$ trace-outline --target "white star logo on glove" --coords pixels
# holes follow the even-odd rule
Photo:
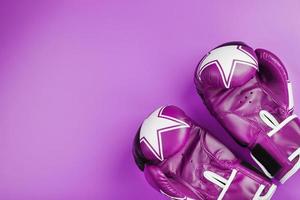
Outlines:
[[[257,64],[258,66],[256,59],[248,52],[242,49],[242,46],[236,45],[231,45],[229,46],[225,46],[217,48],[213,50],[201,61],[199,69],[199,78],[201,78],[200,75],[204,69],[212,64],[215,64],[218,68],[219,70],[225,86],[227,88],[229,88],[233,73],[237,64],[245,64],[256,69],[258,69]]]
[[[143,123],[140,132],[140,143],[144,142],[151,151],[158,159],[162,161],[164,160],[163,149],[162,141],[161,136],[162,133],[165,132],[182,128],[186,128],[190,126],[185,122],[175,118],[162,114],[163,111],[165,107],[161,107],[150,115]]]

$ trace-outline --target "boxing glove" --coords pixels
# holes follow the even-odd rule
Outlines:
[[[282,184],[299,169],[300,165],[299,155],[300,135],[299,119],[293,113],[294,104],[293,102],[292,87],[286,69],[277,56],[267,50],[261,49],[254,50],[243,42],[231,42],[222,45],[212,50],[205,56],[202,59],[197,67],[195,74],[195,82],[197,90],[209,110],[212,114],[233,137],[239,143],[249,149],[252,158],[267,176],[271,178],[276,177]]]
[[[231,151],[213,137],[205,130],[196,125],[183,111],[174,106],[166,106],[158,109],[151,114],[145,119],[135,137],[133,148],[133,155],[137,165],[144,173],[146,179],[151,186],[163,194],[174,200],[266,200],[271,198],[276,189],[276,185],[272,184],[267,178],[257,173],[249,168],[233,155]]]

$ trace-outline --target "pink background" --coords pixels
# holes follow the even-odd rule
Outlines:
[[[187,1],[169,0],[154,0],[150,1],[132,0],[124,1],[103,0],[95,1],[1,1],[0,7],[0,200],[100,200],[141,199],[146,200],[165,199],[148,185],[134,163],[131,154],[132,140],[140,123],[152,110],[161,105],[172,104],[179,106],[202,125],[214,133],[241,156],[243,151],[231,139],[208,113],[196,93],[193,83],[193,73],[198,60],[212,47],[231,40],[242,40],[255,47],[263,47],[272,51],[282,58],[289,71],[290,78],[294,85],[296,113],[300,113],[300,87],[300,67],[300,4],[299,0],[289,1],[210,1],[191,0]],[[300,172],[279,189],[273,200],[290,199],[300,199],[299,182]]]

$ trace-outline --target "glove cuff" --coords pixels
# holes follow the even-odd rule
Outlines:
[[[267,176],[271,178],[276,177],[282,184],[291,177],[295,173],[299,170],[300,166],[300,122],[296,115],[291,115],[280,123],[274,123],[273,129],[266,134],[259,134],[259,135],[255,143],[251,149],[251,156],[255,161],[261,168]]]
[[[207,171],[204,174],[205,178],[216,185],[222,188],[217,200],[223,200],[242,199],[263,200],[267,200],[271,199],[277,188],[277,186],[268,181],[256,174],[240,165],[232,170],[231,174],[228,179],[226,179],[213,172]],[[243,194],[243,196],[240,195]]]

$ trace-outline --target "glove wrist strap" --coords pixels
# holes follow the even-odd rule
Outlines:
[[[267,177],[271,178],[275,177],[279,179],[282,184],[295,173],[300,167],[300,148],[300,122],[296,115],[292,115],[288,117],[280,123],[277,122],[275,118],[271,114],[266,111],[261,111],[260,114],[262,119],[268,126],[272,128],[267,134],[260,133],[255,144],[251,149],[251,155],[253,159],[259,166]]]

